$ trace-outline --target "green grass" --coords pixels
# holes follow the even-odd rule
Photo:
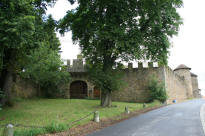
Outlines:
[[[100,100],[89,100],[83,99],[85,100],[75,99],[36,99],[30,100],[24,99],[26,100],[20,100],[16,103],[14,107],[10,108],[4,108],[4,109],[0,111],[0,119],[5,119],[1,121],[0,120],[0,124],[6,124],[10,123],[17,124],[31,125],[38,126],[50,126],[53,124],[67,124],[80,118],[83,117],[93,111],[98,110],[100,113],[100,118],[109,118],[117,116],[124,112],[125,105],[126,106],[128,106],[130,111],[134,111],[138,110],[143,109],[143,108],[142,104],[138,103],[113,102],[114,107],[110,108],[105,108],[99,107]],[[82,124],[92,120],[93,116],[91,116],[86,119],[77,124]],[[147,104],[147,107],[153,107],[159,105],[159,102],[155,102],[153,103]],[[15,128],[15,130],[22,130],[25,128]],[[61,127],[63,131],[64,130],[66,129]],[[48,130],[47,132],[52,132]],[[53,128],[55,129],[55,125]],[[49,128],[52,129],[52,127]],[[41,131],[43,130],[38,130]]]

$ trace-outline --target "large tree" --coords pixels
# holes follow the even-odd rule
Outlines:
[[[45,18],[45,13],[46,7],[48,2],[54,2],[54,0],[0,0],[0,90],[4,90],[5,96],[2,100],[2,104],[9,103],[11,96],[11,92],[13,80],[13,75],[18,71],[16,70],[21,69],[23,63],[25,65],[26,56],[34,49],[41,46],[42,42],[49,38],[44,37],[44,32],[47,29],[42,28],[42,25],[46,19]],[[59,45],[59,40],[57,45]],[[50,38],[53,39],[55,38]]]
[[[60,47],[59,49],[60,44],[59,40],[56,36],[55,30],[56,26],[56,21],[52,19],[53,18],[49,15],[47,19],[43,21],[40,19],[36,25],[38,29],[38,30],[36,38],[40,45],[38,48],[31,50],[29,54],[25,57],[24,62],[26,62],[22,64],[23,71],[19,72],[20,75],[24,78],[29,79],[36,83],[39,87],[39,96],[49,97],[52,98],[60,96],[64,96],[64,91],[61,87],[66,84],[69,80],[69,73],[68,73],[66,68],[61,59],[59,52]]]
[[[169,52],[168,50],[170,46],[169,38],[178,33],[179,27],[182,21],[176,9],[182,7],[182,0],[76,0],[78,3],[78,7],[74,10],[68,11],[65,17],[60,22],[60,32],[63,33],[72,30],[72,38],[74,42],[79,43],[82,53],[92,67],[96,67],[101,70],[103,74],[109,77],[111,70],[117,68],[122,61],[128,62],[132,60],[147,59],[166,64]],[[112,78],[108,78],[111,80],[104,82],[104,87],[101,88],[102,92],[101,106],[111,106],[111,92],[113,91],[111,86]],[[102,84],[104,79],[101,79]],[[74,2],[69,0],[67,1]]]
[[[63,97],[65,96],[65,92],[62,88],[62,86],[69,82],[69,74],[66,68],[60,58],[59,52],[56,50],[51,49],[46,45],[44,45],[39,48],[35,49],[29,56],[28,54],[29,63],[26,63],[28,64],[24,66],[24,70],[19,74],[24,78],[29,79],[31,80],[39,86],[39,96],[43,96],[47,98]]]

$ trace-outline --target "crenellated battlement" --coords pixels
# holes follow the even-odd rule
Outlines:
[[[143,69],[154,68],[158,68],[158,63],[156,62],[143,62],[145,63],[141,62],[136,62],[138,66],[137,67],[133,67],[133,63],[128,63],[127,69],[129,70],[136,69]]]
[[[67,60],[68,73],[69,72],[86,72],[85,64],[82,59],[74,59],[72,62],[72,66],[71,64],[71,60]],[[138,66],[139,67],[133,67],[133,63],[128,63],[128,64],[127,68],[124,68],[129,70],[140,69],[145,69],[152,68],[156,68],[159,66],[154,65],[154,62],[143,63],[141,62],[137,62]],[[155,64],[159,65],[156,63],[155,63]]]

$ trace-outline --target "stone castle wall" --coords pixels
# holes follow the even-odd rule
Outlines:
[[[171,69],[168,67],[151,67],[153,66],[146,68],[135,68],[131,70],[127,69],[124,70],[124,76],[123,80],[127,83],[127,86],[126,86],[119,91],[113,92],[112,99],[118,101],[147,102],[149,99],[149,94],[148,85],[153,76],[157,77],[157,78],[159,82],[160,83],[165,85],[168,96],[167,104],[168,103],[172,103],[173,100],[177,100],[177,102],[181,102],[186,100],[188,97],[188,91],[189,89],[186,81],[185,78],[180,76]]]
[[[192,83],[193,97],[197,98],[201,98],[200,91],[201,91],[198,87],[198,82],[197,75],[195,75],[192,73],[191,75]]]
[[[198,87],[197,79],[192,79],[196,82],[192,83],[190,69],[189,70],[185,69],[181,69],[174,71],[171,68],[163,66],[157,67],[153,67],[153,63],[148,63],[148,67],[143,67],[143,63],[138,63],[138,67],[134,69],[131,63],[129,63],[127,68],[122,70],[122,73],[124,73],[123,80],[125,83],[119,91],[114,91],[112,94],[112,99],[115,101],[139,102],[147,102],[149,99],[149,94],[148,85],[154,75],[157,79],[158,79],[159,83],[163,83],[165,85],[168,96],[167,104],[168,103],[172,103],[173,100],[180,102],[192,97],[193,93],[192,84],[194,84],[195,88],[199,88]],[[82,68],[83,64],[82,60],[74,60],[73,65],[74,66],[70,66],[70,62],[69,60],[68,70],[71,74],[80,75],[81,72],[86,73],[86,71],[84,67]],[[95,86],[90,83],[89,82],[86,77],[80,77],[88,84],[89,88],[89,97],[93,97],[92,92],[94,92],[90,90]],[[76,79],[75,75],[73,76],[75,81]]]
[[[139,62],[138,68],[134,68],[130,69],[128,68],[123,70],[124,75],[123,80],[125,83],[124,87],[119,91],[116,91],[112,93],[112,98],[114,101],[118,101],[137,102],[148,102],[149,98],[149,94],[148,85],[153,76],[154,76],[158,79],[160,83],[163,83],[164,79],[163,67],[154,67],[151,65],[148,66],[150,67],[142,67],[142,64],[140,63]],[[141,67],[139,67],[140,65]]]
[[[189,98],[192,98],[193,96],[192,83],[190,69],[178,69],[174,70],[174,72],[175,73],[180,76],[184,78],[184,82],[186,83],[187,95]]]
[[[183,101],[187,99],[187,85],[185,81],[184,77],[182,77],[176,74],[173,70],[168,67],[167,67],[163,70],[165,70],[165,80],[166,84],[165,85],[168,96],[167,104],[168,103],[172,103],[173,100],[177,100],[177,102],[179,102]]]
[[[192,87],[193,91],[196,90],[198,90],[198,81],[196,76],[192,76]]]
[[[28,98],[37,97],[39,95],[38,92],[38,86],[36,84],[29,80],[23,79],[18,76],[17,76],[14,82],[12,90],[12,95],[15,99],[16,97],[19,98]]]
[[[129,63],[127,68],[122,70],[122,73],[124,73],[123,78],[124,83],[125,83],[119,91],[114,91],[112,94],[112,99],[115,101],[139,102],[147,102],[149,99],[149,93],[148,86],[151,79],[155,76],[159,82],[165,85],[168,96],[167,103],[172,103],[173,100],[180,102],[190,98],[190,94],[196,98],[200,97],[200,91],[198,88],[198,83],[197,76],[191,75],[189,70],[177,70],[173,71],[171,68],[163,66],[157,67],[153,67],[153,63],[148,63],[148,67],[143,67],[143,63],[138,63],[138,67],[134,69],[131,63]],[[94,88],[97,87],[88,80],[88,76],[82,60],[73,60],[73,66],[70,65],[70,61],[67,61],[68,65],[68,72],[70,72],[72,79],[69,84],[67,84],[63,87],[65,91],[65,97],[70,99],[70,87],[73,82],[78,81],[83,81],[87,86],[87,93],[86,97],[90,98],[94,98]],[[19,79],[21,78],[16,78],[14,85],[12,94],[16,97],[28,98],[32,97],[39,96],[38,92],[38,86],[31,82],[27,80]],[[191,86],[191,91],[190,89]]]

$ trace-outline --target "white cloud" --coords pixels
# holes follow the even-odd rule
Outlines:
[[[57,34],[58,38],[59,37],[61,44],[61,51],[62,51],[61,55],[62,59],[76,59],[77,54],[81,53],[80,52],[79,47],[78,45],[74,45],[72,41],[72,34],[73,33],[69,32],[64,35],[65,36],[60,36],[60,34]],[[48,8],[47,15],[50,14],[55,18],[53,19],[59,20],[64,17],[67,11],[73,9],[78,6],[76,4],[72,5],[67,1],[69,0],[58,0],[54,7],[50,8]]]
[[[169,60],[169,65],[173,68],[180,64],[184,64],[192,68],[192,72],[198,75],[199,82],[199,86],[203,89],[205,89],[205,73],[204,68],[205,70],[205,64],[203,63],[205,56],[205,37],[204,39],[205,33],[205,18],[203,17],[205,12],[205,7],[204,9],[205,1],[203,0],[199,0],[191,1],[188,0],[184,1],[184,8],[180,9],[179,11],[181,15],[184,20],[184,24],[182,25],[178,36],[172,39],[174,47],[171,50],[171,54]]]

